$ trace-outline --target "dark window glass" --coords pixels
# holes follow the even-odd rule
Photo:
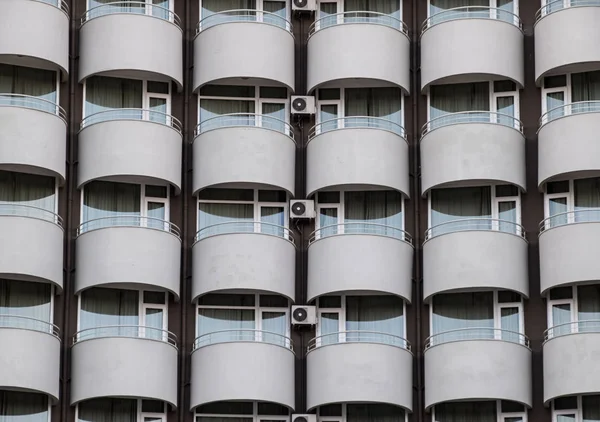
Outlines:
[[[569,192],[569,181],[559,181],[555,182],[551,182],[547,183],[547,192],[548,194],[561,193]]]
[[[404,422],[405,418],[404,410],[396,406],[385,404],[347,404],[347,422],[362,422],[372,420],[384,420],[390,422]]]
[[[550,299],[552,300],[567,299],[571,299],[573,296],[572,287],[570,286],[566,286],[568,287],[562,287],[554,288],[550,290]]]
[[[169,92],[169,84],[165,82],[161,82],[149,81],[147,83],[147,90],[149,93],[153,93],[168,94]]]
[[[319,192],[318,195],[318,203],[321,204],[336,204],[340,203],[340,192]]]
[[[520,302],[521,300],[521,296],[517,293],[510,291],[499,291],[498,294],[498,302],[501,303],[509,303]]]
[[[545,77],[544,80],[544,87],[546,88],[550,88],[565,87],[566,85],[566,75],[558,75],[556,76]]]
[[[562,397],[554,400],[554,406],[555,410],[562,410],[577,409],[577,397],[575,396],[570,396],[568,397]]]
[[[319,407],[319,412],[320,416],[342,416],[342,405],[340,404],[331,404],[323,406]]]
[[[341,308],[341,297],[339,296],[323,296],[319,298],[319,308]]]
[[[284,406],[275,403],[259,402],[258,405],[258,415],[289,415],[289,410]]]
[[[516,186],[512,185],[500,185],[496,186],[496,197],[505,197],[518,196],[518,189]]]
[[[260,97],[263,98],[286,99],[287,99],[288,95],[287,89],[286,88],[274,87],[261,87],[260,90]]]
[[[282,296],[276,295],[260,295],[259,301],[261,307],[273,307],[284,308],[289,306],[288,299]]]
[[[340,90],[336,88],[331,88],[329,89],[319,89],[318,92],[318,96],[319,100],[339,100],[340,98]]]
[[[144,291],[143,296],[144,303],[151,304],[165,304],[165,293],[163,292]]]
[[[142,412],[153,413],[164,413],[164,402],[156,400],[142,400]]]
[[[199,298],[198,303],[200,305],[227,306],[255,306],[255,296],[251,294],[209,294]]]
[[[199,198],[203,200],[220,200],[243,201],[254,201],[254,191],[251,189],[226,189],[208,188],[200,192]]]
[[[165,198],[167,198],[167,187],[165,186],[161,186],[147,185],[145,188],[145,193],[146,197]]]
[[[501,405],[501,409],[503,413],[508,413],[523,412],[525,407],[521,404],[516,402],[510,401],[502,400]]]
[[[505,81],[494,81],[494,92],[509,92],[516,91],[516,83],[512,81],[508,80],[503,80]]]
[[[253,415],[253,402],[233,402],[223,401],[221,402],[216,402],[200,406],[197,409],[197,413],[202,414],[225,414],[248,415]]]
[[[200,89],[200,96],[234,97],[255,97],[255,88],[252,86],[237,86],[215,85],[206,85]]]
[[[274,202],[283,203],[287,202],[287,195],[285,191],[275,190],[259,190],[258,194],[258,198],[259,202]]]

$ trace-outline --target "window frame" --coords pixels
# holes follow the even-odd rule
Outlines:
[[[163,401],[163,408],[164,410],[162,414],[158,413],[142,412],[142,402],[144,399],[139,398],[135,399],[129,398],[124,398],[130,400],[136,400],[137,403],[136,408],[136,421],[144,422],[144,417],[157,417],[162,418],[162,422],[166,422],[167,412],[167,404]],[[79,420],[79,402],[75,409],[75,421],[78,422]],[[106,397],[109,398],[116,398],[114,397]],[[50,417],[48,422],[51,422]],[[161,401],[163,400],[155,400],[157,401]]]
[[[197,418],[228,418],[252,419],[252,422],[258,422],[267,420],[274,421],[282,421],[291,422],[291,414],[288,410],[288,415],[264,415],[258,414],[258,401],[252,401],[253,405],[253,414],[234,414],[202,413],[198,413],[197,408],[193,412],[194,422],[198,422],[200,420]]]
[[[264,10],[264,2],[269,0],[255,0],[256,4],[254,9],[243,9],[246,10],[256,10],[257,22],[263,22],[262,18]],[[286,29],[290,30],[291,11],[291,2],[288,0],[279,0],[286,3],[286,14],[285,18],[287,22],[286,25]],[[202,16],[202,8],[203,10],[202,1],[204,0],[199,0],[199,21],[202,21],[205,17]],[[222,13],[226,11],[221,12],[216,13]],[[266,13],[272,13],[267,11]],[[148,1],[152,0],[145,0]]]
[[[504,422],[505,418],[514,417],[518,417],[522,418],[522,422],[528,422],[528,412],[524,405],[523,408],[524,408],[522,412],[502,412],[502,400],[488,400],[496,402],[496,416],[497,422]],[[435,406],[433,406],[431,410],[432,415],[431,420],[433,422],[438,422],[435,415]]]
[[[344,0],[317,0],[315,15],[315,22],[322,18],[320,14],[320,3],[337,3],[337,11],[336,13],[338,17],[337,19],[337,23],[343,22],[343,15],[345,12],[345,7]],[[403,0],[398,0],[399,4],[399,14],[400,16],[399,18],[402,22],[403,18]],[[365,12],[368,10],[364,10]]]
[[[512,13],[515,15],[519,16],[519,1],[517,0],[513,0],[513,5],[514,5]],[[498,8],[497,0],[489,0],[489,6],[482,6],[485,7],[494,8]],[[434,15],[430,15],[431,9],[431,0],[427,0],[427,18],[429,18]],[[542,0],[543,4],[547,0]],[[451,9],[445,9],[448,10],[453,10]],[[568,0],[563,0],[566,1],[570,1]]]
[[[343,402],[345,403],[338,403],[341,407],[341,416],[320,416],[321,406],[316,407],[316,414],[317,422],[347,422],[347,404],[360,404],[358,403],[349,403]],[[409,412],[405,409],[403,409],[404,413],[404,422],[409,422],[408,414]],[[381,403],[369,403],[376,405]]]

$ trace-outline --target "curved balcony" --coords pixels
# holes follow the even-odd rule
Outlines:
[[[147,3],[143,1],[118,1],[101,5],[88,10],[81,18],[80,39],[79,83],[93,75],[98,75],[166,81],[173,80],[181,91],[183,84],[183,53],[182,49],[183,35],[179,18],[176,14],[161,6]]]
[[[309,133],[309,139],[307,147],[307,187],[308,197],[317,191],[329,187],[340,186],[383,187],[400,191],[408,197],[410,192],[409,185],[409,171],[408,144],[404,127],[389,120],[373,117],[354,116],[329,120],[315,125]]]
[[[328,226],[315,230],[309,239],[308,256],[308,302],[322,295],[334,293],[356,291],[360,292],[369,291],[397,295],[409,302],[411,301],[412,269],[414,251],[411,235],[398,228],[366,222],[362,223],[348,223]]]
[[[541,190],[546,182],[568,178],[589,177],[596,173],[600,173],[600,147],[594,134],[600,132],[600,101],[583,101],[564,105],[550,110],[540,118],[540,128],[538,132],[538,183]]]
[[[97,286],[109,287],[113,286],[139,288],[163,289],[179,297],[181,242],[179,228],[171,223],[163,220],[147,217],[122,215],[96,219],[85,222],[78,228],[76,247],[76,264],[75,295],[85,289]]]
[[[60,353],[61,345],[58,327],[48,322],[21,316],[0,314],[0,342],[3,346],[0,356],[0,385],[9,389],[47,394],[53,403],[57,403],[59,399],[60,371]]]
[[[202,228],[196,235],[192,250],[192,303],[202,294],[244,290],[269,292],[285,296],[294,302],[295,296],[295,273],[296,251],[292,234],[288,228],[267,223],[257,222],[231,221]]]
[[[295,91],[295,52],[292,25],[285,17],[269,12],[253,10],[231,10],[213,14],[202,19],[198,24],[194,41],[194,60],[193,86],[195,91],[205,84],[239,84],[242,80],[246,85],[249,80],[258,85],[268,82],[288,87],[291,91]]]
[[[410,93],[410,42],[406,25],[399,19],[393,16],[369,11],[355,11],[330,15],[315,21],[309,29],[307,83],[308,93],[318,87],[341,86],[354,83],[356,79],[361,80],[360,86],[396,86],[402,88],[405,93]]]
[[[482,6],[468,6],[446,10],[429,17],[423,24],[421,36],[421,89],[425,92],[430,84],[445,84],[484,81],[499,79],[510,79],[522,87],[524,86],[524,37],[520,18],[511,12],[501,9]]]
[[[525,237],[525,229],[521,226],[509,221],[486,218],[471,218],[445,222],[428,229],[425,234],[425,241],[423,245],[424,291],[425,300],[438,293],[447,293],[478,289],[504,289],[517,292],[526,297],[529,297],[528,268],[528,243]]]
[[[600,246],[600,210],[592,209],[582,209],[576,211],[561,213],[541,221],[539,238],[540,250],[540,272],[541,290],[542,296],[551,288],[563,285],[600,279],[600,264],[594,251]]]
[[[45,69],[61,71],[63,81],[66,81],[69,70],[69,33],[70,29],[68,1],[62,0],[3,0],[0,18],[0,58],[4,56],[9,59],[12,64]]]
[[[296,146],[292,127],[289,123],[267,115],[240,113],[214,117],[201,122],[196,128],[193,149],[194,164],[193,189],[196,195],[199,190],[209,187],[231,184],[250,183],[254,185],[264,185],[286,190],[293,196],[295,188],[295,174]]]
[[[165,330],[150,327],[133,325],[105,326],[81,330],[74,336],[71,352],[71,406],[81,401],[104,397],[128,397],[145,398],[164,401],[170,404],[173,408],[177,407],[177,348],[175,335]]]
[[[426,340],[424,357],[425,361],[425,382],[428,387],[425,393],[425,405],[427,409],[439,403],[450,401],[505,400],[517,402],[531,408],[532,404],[531,355],[529,340],[525,335],[515,332],[492,328],[475,327],[444,332],[431,336]]]
[[[286,406],[293,410],[295,406],[295,356],[291,339],[278,333],[249,329],[224,330],[203,335],[195,339],[191,357],[191,410],[203,404],[219,401],[266,401]]]
[[[66,140],[67,132],[66,113],[59,105],[41,98],[24,95],[0,93],[0,119],[2,126],[0,133],[0,169],[51,176],[57,178],[61,184],[65,181],[66,163]]]
[[[119,181],[136,183],[161,184],[166,182],[174,186],[177,193],[180,192],[181,182],[182,142],[182,127],[180,121],[170,115],[153,110],[133,109],[113,109],[96,113],[82,119],[79,137],[79,167],[78,181],[79,187],[90,181],[118,176]]]
[[[63,286],[63,248],[64,234],[61,217],[48,210],[20,204],[0,204],[0,242],[3,246],[0,255],[0,278],[11,278],[30,281],[51,283],[61,291]]]
[[[596,394],[600,389],[600,373],[598,363],[598,356],[596,352],[600,346],[600,321],[594,320],[567,323],[552,327],[544,332],[543,356],[544,394],[544,402],[547,406],[550,401],[556,398],[569,395],[590,394]]]
[[[309,341],[307,355],[307,406],[309,410],[326,404],[344,402],[361,402],[389,404],[400,406],[412,412],[413,358],[408,341],[398,336],[386,333],[365,331],[346,331],[317,337]]]
[[[536,13],[536,22],[534,27],[535,55],[535,78],[538,85],[542,85],[542,77],[571,72],[575,73],[596,70],[600,64],[600,50],[598,46],[600,42],[600,29],[597,24],[600,19],[600,0],[553,0],[548,2]],[[569,42],[569,40],[577,40],[577,42]],[[564,37],[567,32],[570,37]]]
[[[524,190],[526,186],[525,141],[522,123],[512,116],[488,111],[473,111],[447,114],[434,118],[423,126],[420,144],[422,163],[422,193],[424,197],[431,188],[445,187],[464,182],[493,183],[497,182],[513,184]]]

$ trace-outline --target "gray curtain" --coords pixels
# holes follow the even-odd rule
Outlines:
[[[344,22],[369,22],[382,24],[394,27],[400,30],[400,5],[399,0],[345,0],[344,5],[345,11]],[[389,17],[368,13],[359,13],[361,12],[372,12],[389,16]],[[349,12],[359,12],[357,13],[347,13]]]
[[[435,422],[497,422],[496,406],[496,402],[481,401],[476,402],[448,402],[435,405]]]
[[[438,294],[433,297],[432,322],[434,344],[457,340],[494,338],[494,331],[490,328],[494,328],[493,301],[493,292],[474,292],[467,293]]]
[[[50,318],[51,312],[51,287],[48,283],[29,282],[0,279],[0,326],[24,328],[47,332],[51,331],[51,326],[45,323],[52,323]],[[14,318],[4,316],[20,316],[42,321],[42,323],[31,320],[21,320]]]
[[[396,237],[401,235],[401,231],[403,219],[402,212],[402,199],[400,193],[393,191],[361,191],[351,192],[349,191],[345,193],[345,212],[344,221],[346,224],[344,229],[346,233],[360,233],[383,234]],[[376,224],[382,226],[377,226],[369,225],[369,223]]]
[[[467,229],[482,230],[491,229],[491,220],[463,222],[459,221],[438,226],[443,223],[457,220],[461,220],[477,218],[491,218],[491,188],[487,186],[485,187],[451,188],[443,189],[434,189],[431,193],[431,220],[432,236],[438,235],[454,231]]]
[[[130,225],[139,223],[141,194],[139,185],[113,182],[95,181],[85,185],[84,190],[83,219],[82,223],[90,222],[83,230],[120,225]],[[107,217],[115,217],[114,219],[106,218]],[[97,219],[103,220],[91,221]]]
[[[575,113],[579,112],[598,111],[600,110],[600,106],[593,104],[577,104],[578,102],[589,101],[600,101],[600,71],[592,71],[594,72],[575,73],[571,75],[572,87],[572,112]]]
[[[587,396],[585,394],[582,398],[582,410],[583,422],[596,422],[600,421],[600,395],[591,395]]]
[[[137,337],[139,332],[139,292],[134,290],[115,289],[103,288],[92,288],[82,292],[81,297],[81,311],[79,317],[79,327],[80,331],[92,328],[96,330],[90,330],[82,334],[83,339],[96,336],[111,335],[117,335]],[[101,327],[113,326],[110,328],[103,328]]]
[[[134,80],[117,78],[100,76],[94,76],[86,80],[86,93],[85,116],[89,116],[99,112],[114,109],[128,108],[138,109],[142,109],[142,100],[143,82],[139,80]],[[133,114],[128,112],[127,116],[133,118],[141,118],[141,112],[133,112]]]
[[[396,406],[384,404],[353,404],[351,403],[347,405],[347,422],[404,422],[405,418],[404,410]]]
[[[356,116],[362,118],[350,119],[346,119],[344,124],[348,127],[376,127],[397,132],[399,131],[398,125],[402,124],[401,105],[401,91],[397,88],[348,88],[345,93],[345,113],[346,117],[351,117]],[[363,117],[375,117],[380,119],[366,119]]]
[[[199,203],[198,227],[201,237],[222,233],[247,232],[254,232],[255,227],[254,223],[254,204],[208,203]],[[227,222],[238,222],[238,224],[219,224]]]
[[[480,6],[489,7],[489,0],[431,0],[429,15],[431,17],[430,24],[437,24],[448,20],[475,17],[485,18],[490,17],[489,10],[478,8],[451,10],[452,9],[470,6]]]
[[[78,422],[137,422],[137,400],[133,399],[109,398],[103,398],[85,401],[78,404]]]
[[[578,299],[578,311],[579,331],[590,332],[600,332],[600,285],[596,284],[597,285],[583,285],[577,287]]]
[[[577,222],[581,222],[600,221],[600,178],[590,178],[586,179],[574,180],[575,208],[574,219]]]
[[[287,28],[287,11],[286,2],[284,1],[263,0],[263,10],[268,13],[263,14],[263,21],[270,24],[284,28]]]
[[[254,115],[246,116],[227,116],[220,119],[212,119],[216,117],[228,114],[255,114],[255,101],[241,100],[202,99],[200,99],[200,132],[212,129],[228,126],[253,126],[257,123]]]
[[[452,123],[456,118],[456,116],[449,116],[446,118],[440,118],[446,114],[471,111],[489,111],[490,107],[489,92],[489,82],[481,82],[479,83],[471,83],[444,85],[435,85],[430,87],[430,111],[431,129],[447,124]],[[461,116],[462,123],[466,120],[475,122],[487,122],[490,120],[489,113],[470,113],[467,117]]]
[[[12,214],[30,216],[37,216],[41,218],[53,218],[55,210],[55,179],[52,177],[35,175],[31,174],[0,171],[0,214]],[[11,205],[24,205],[44,209],[51,213],[47,215],[35,210],[30,210],[20,207],[11,208]]]
[[[222,23],[243,20],[252,21],[256,20],[256,0],[202,0],[201,19],[203,30],[211,26]],[[237,12],[226,13],[222,13],[220,12],[235,11]]]
[[[277,311],[272,311],[270,312],[262,312],[262,317],[261,321],[263,334],[262,335],[262,341],[273,344],[279,345],[284,347],[288,347],[290,346],[286,337],[287,329],[289,323],[285,312]],[[274,333],[276,334],[269,334]]]
[[[56,107],[52,105],[57,103],[57,73],[53,71],[4,64],[0,64],[0,104],[20,105],[34,108],[53,113],[56,113]],[[29,101],[18,98],[3,97],[2,94],[18,94],[36,97],[49,101],[51,104],[41,102],[38,104],[33,104]]]
[[[91,11],[89,18],[101,16],[113,13],[137,13],[142,14],[146,13],[145,5],[143,0],[133,0],[130,2],[119,0],[90,0],[88,10],[90,10],[96,7],[104,5],[105,7]]]
[[[229,341],[248,340],[253,341],[256,334],[252,331],[243,331],[255,329],[255,311],[252,309],[222,309],[198,308],[197,333],[197,337],[204,336],[200,340],[198,346]],[[234,330],[232,331],[223,331],[225,330]]]
[[[46,395],[35,393],[31,393],[7,391],[0,390],[0,422],[47,422],[49,410],[48,403],[48,399]]]
[[[403,304],[402,299],[395,296],[388,295],[384,296],[350,296],[346,297],[346,331],[365,331],[368,333],[347,333],[346,336],[347,341],[377,341],[382,343],[403,346],[405,342],[397,337],[404,338],[404,325]],[[384,333],[386,334],[375,334],[372,332]],[[391,336],[384,335],[389,333]]]

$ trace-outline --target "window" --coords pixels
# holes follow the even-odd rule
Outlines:
[[[402,240],[406,240],[404,231],[403,202],[402,194],[396,191],[338,191],[333,192],[317,192],[317,215],[315,239],[340,234],[378,234],[397,238]]]
[[[541,230],[548,229],[554,227],[577,222],[595,222],[600,221],[600,178],[587,178],[581,179],[551,182],[546,183],[545,204],[545,219],[541,226]]]
[[[522,298],[519,294],[508,291],[488,291],[486,292],[447,293],[434,295],[430,307],[430,329],[431,335],[428,343],[428,347],[439,344],[455,341],[485,339],[497,339],[516,343],[525,344]]]
[[[245,294],[210,294],[199,298],[197,310],[197,338],[193,347],[197,348],[217,343],[243,341],[254,341],[270,343],[284,347],[291,348],[291,341],[289,337],[289,300],[281,296],[273,295]]]
[[[0,63],[0,105],[16,106],[35,109],[55,114],[59,114],[60,109],[58,105],[59,73],[54,71],[17,66]]]
[[[600,395],[587,395],[585,396],[569,396],[563,397],[553,400],[552,407],[552,422],[595,422],[600,421]]]
[[[594,71],[590,72],[574,73],[570,74],[545,77],[542,92],[542,112],[541,125],[556,119],[567,115],[581,113],[600,112],[600,71]]]
[[[405,338],[405,302],[397,296],[387,295],[360,296],[342,295],[340,296],[323,296],[317,299],[318,317],[317,336],[312,346],[316,347],[343,342],[374,342],[402,347],[408,347]]]
[[[0,327],[7,327],[29,329],[54,334],[53,317],[53,286],[49,284],[45,283],[0,279]]]
[[[315,132],[313,136],[336,129],[366,127],[392,131],[400,136],[404,137],[402,105],[404,100],[400,88],[331,88],[329,89],[319,89],[317,95],[317,105],[318,111]]]
[[[289,422],[289,411],[286,407],[274,403],[260,402],[238,402],[215,402],[200,406],[196,410],[196,422]]]
[[[82,197],[82,207],[80,233],[101,228],[116,226],[137,226],[169,231],[171,227],[169,220],[169,190],[167,186],[142,185],[125,183],[98,181],[93,181],[84,186]]]
[[[52,177],[29,174],[4,171],[0,171],[0,215],[15,215],[33,217],[42,219],[59,224],[58,209],[58,187],[56,179]]]
[[[510,80],[442,85],[434,85],[430,87],[430,92],[428,96],[428,116],[429,120],[426,126],[426,131],[432,130],[447,125],[459,123],[495,123],[521,130],[521,124],[519,120],[519,92],[515,83]]]
[[[429,195],[429,229],[426,235],[426,239],[436,236],[457,231],[474,230],[494,230],[524,236],[524,230],[520,225],[520,196],[519,189],[512,185],[496,185],[491,186],[456,188],[432,189]]]
[[[35,393],[0,390],[0,420],[3,422],[50,422],[50,404],[48,401],[48,396],[44,394]]]
[[[539,12],[541,17],[546,16],[546,15],[569,7],[576,6],[585,6],[590,4],[584,0],[585,1],[580,0],[542,0],[542,7]]]
[[[82,122],[82,127],[92,124],[106,121],[123,119],[128,120],[144,120],[169,125],[175,125],[174,120],[170,115],[171,110],[170,93],[170,84],[166,82],[126,79],[101,76],[92,76],[86,80],[84,87],[84,118]]]
[[[197,241],[216,234],[254,232],[289,238],[288,221],[288,198],[286,192],[273,190],[241,189],[214,189],[210,188],[200,191],[197,227],[198,228]]]
[[[79,306],[78,333],[77,337],[78,341],[94,338],[112,336],[139,337],[165,341],[169,341],[167,314],[167,293],[161,292],[103,288],[92,288],[83,291],[79,297]]]
[[[244,86],[226,86],[208,85],[200,88],[199,103],[199,125],[197,129],[198,134],[211,130],[225,127],[244,126],[253,126],[260,127],[281,132],[289,136],[293,136],[292,129],[289,123],[288,96],[287,88]]]
[[[433,411],[432,421],[437,422],[458,422],[467,421],[490,422],[527,422],[527,413],[523,405],[514,402],[504,401],[480,401],[476,402],[448,402],[435,405]]]
[[[369,23],[385,25],[398,29],[403,29],[402,18],[402,6],[400,0],[366,0],[362,1],[356,0],[322,0],[318,2],[317,17],[315,23],[315,30],[323,29],[335,25],[345,23]]]
[[[166,411],[164,402],[153,400],[114,398],[98,398],[79,403],[77,407],[77,422],[84,422],[166,422]]]
[[[470,18],[497,19],[520,26],[518,6],[518,2],[513,0],[429,0],[429,17],[427,27],[450,20]]]
[[[212,26],[223,23],[241,21],[262,22],[280,27],[289,31],[291,30],[290,17],[290,10],[288,1],[284,0],[230,0],[226,1],[220,0],[200,0],[201,4],[200,13],[200,23],[197,31],[204,30]]]
[[[562,335],[580,332],[600,332],[600,284],[587,285],[559,287],[550,290],[547,303],[548,309],[548,328],[546,338],[548,339]]]
[[[124,2],[120,0],[87,0],[87,12],[85,16],[86,20],[110,14],[120,13],[143,14],[167,20],[171,22],[175,22],[175,16],[173,12],[173,2],[169,0],[138,0],[134,2]]]
[[[405,410],[396,406],[385,404],[370,404],[338,403],[318,407],[318,422],[406,422],[408,419]]]

